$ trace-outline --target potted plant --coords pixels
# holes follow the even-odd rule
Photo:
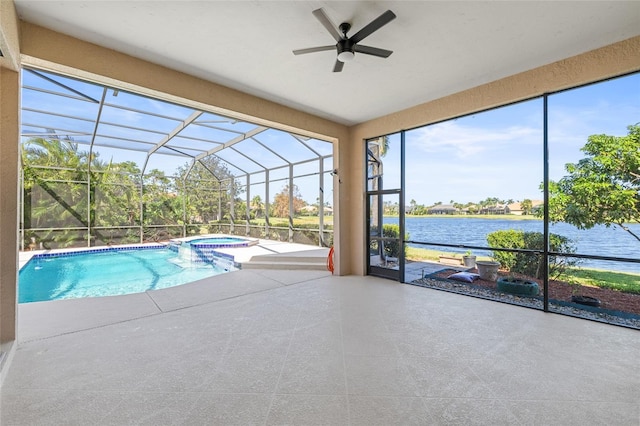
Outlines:
[[[485,280],[492,281],[497,281],[497,273],[501,263],[495,261],[489,260],[487,261],[483,260],[481,261],[476,261],[476,265],[480,278]]]
[[[471,251],[467,251],[463,257],[463,263],[465,267],[470,268],[475,268],[476,266],[476,256],[472,254],[472,252]]]

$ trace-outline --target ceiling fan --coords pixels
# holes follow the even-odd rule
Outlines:
[[[337,42],[335,45],[324,46],[302,49],[293,50],[293,54],[297,55],[337,49],[337,58],[332,72],[341,72],[345,62],[353,60],[356,52],[384,58],[389,57],[393,52],[389,50],[374,47],[359,45],[359,42],[397,17],[390,9],[385,12],[350,37],[346,36],[352,25],[346,22],[341,23],[337,29],[326,14],[322,8],[312,11],[313,14],[329,32]]]

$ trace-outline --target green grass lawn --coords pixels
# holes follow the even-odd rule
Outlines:
[[[581,268],[570,268],[558,278],[559,280],[569,282],[575,282],[583,285],[594,286],[602,288],[608,288],[623,292],[640,294],[640,274],[593,269]]]
[[[319,225],[319,217],[315,216],[300,216],[294,218],[294,227],[298,225]],[[288,218],[278,218],[270,217],[270,225],[273,226],[284,227],[288,227]],[[333,216],[325,216],[323,222],[325,226],[333,226]],[[265,224],[265,218],[260,218],[258,219],[252,219],[251,222],[252,224],[263,225]]]

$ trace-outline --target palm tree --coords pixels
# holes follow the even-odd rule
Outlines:
[[[256,195],[251,199],[250,208],[251,210],[255,212],[255,218],[257,218],[264,214],[264,204],[260,196]]]

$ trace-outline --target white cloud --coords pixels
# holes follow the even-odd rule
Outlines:
[[[537,128],[517,125],[495,129],[464,125],[454,121],[448,121],[418,129],[408,133],[407,138],[409,149],[416,149],[427,154],[437,153],[451,155],[460,159],[466,159],[479,154],[507,149],[517,151],[518,147],[525,145],[542,145],[542,130]]]

